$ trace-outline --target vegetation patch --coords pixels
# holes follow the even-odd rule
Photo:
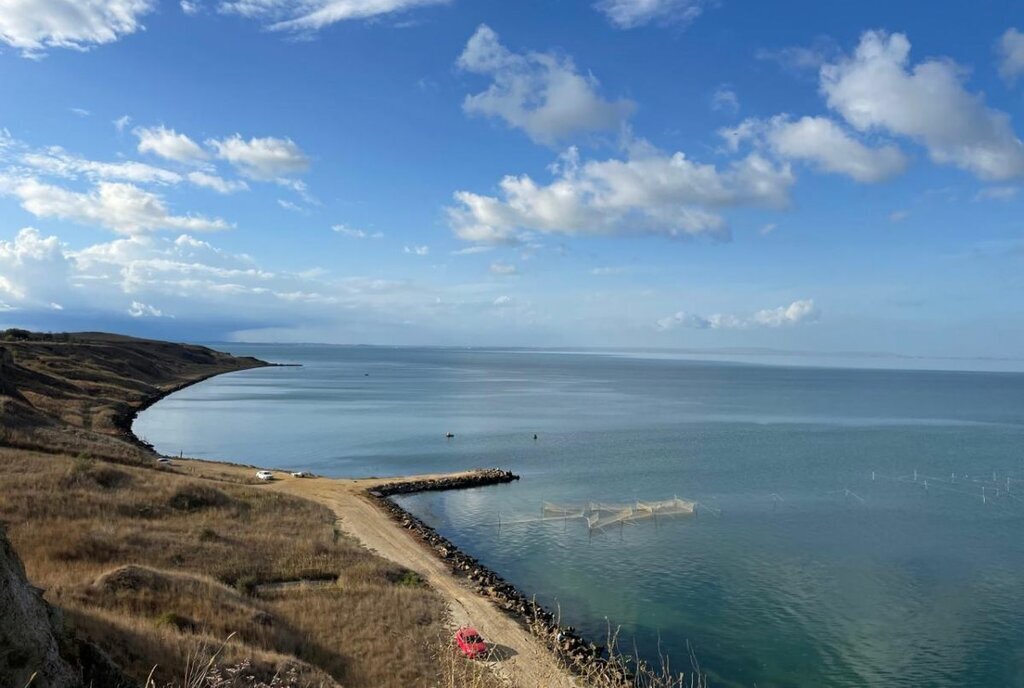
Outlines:
[[[198,628],[196,622],[189,618],[174,612],[165,612],[156,617],[156,622],[158,626],[168,626],[185,633],[194,633]]]
[[[231,504],[231,499],[223,492],[215,488],[198,484],[187,484],[179,488],[173,493],[168,501],[168,505],[172,508],[181,511],[191,512],[214,508],[221,508]]]

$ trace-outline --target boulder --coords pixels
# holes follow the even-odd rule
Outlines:
[[[78,688],[82,686],[82,680],[78,670],[61,656],[62,621],[59,612],[44,601],[39,590],[29,585],[23,565],[11,546],[4,531],[0,528],[0,686],[25,686],[34,674],[33,688]]]

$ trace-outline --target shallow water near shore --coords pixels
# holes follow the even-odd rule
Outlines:
[[[140,415],[134,431],[163,452],[305,470],[333,476],[383,476],[497,466],[518,472],[524,479],[511,485],[400,497],[399,502],[528,594],[532,594],[593,640],[602,640],[610,624],[621,627],[627,649],[656,660],[659,644],[678,669],[689,669],[687,642],[716,686],[1024,686],[1024,374],[794,368],[594,355],[414,348],[230,345],[227,350],[304,367],[258,369],[221,376],[176,393]],[[591,532],[581,520],[537,521],[544,501],[566,504],[670,499],[675,496],[699,502],[697,516],[650,520]]]

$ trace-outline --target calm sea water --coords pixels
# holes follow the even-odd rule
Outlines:
[[[173,395],[140,416],[135,431],[162,451],[349,476],[388,475],[497,465],[518,472],[524,480],[511,485],[403,498],[403,504],[538,600],[561,609],[563,619],[600,641],[610,624],[650,659],[660,645],[678,668],[689,668],[687,642],[716,686],[1024,686],[1024,374],[812,369],[584,355],[438,349],[232,345],[231,350],[304,367],[261,369],[218,377]],[[663,500],[676,495],[702,503],[696,517],[642,523],[593,534],[580,522],[511,522],[540,515],[542,502]]]

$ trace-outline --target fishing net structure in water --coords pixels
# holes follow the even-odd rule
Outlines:
[[[548,502],[543,503],[540,517],[503,520],[500,525],[512,525],[520,523],[534,523],[548,521],[568,522],[573,519],[582,522],[592,531],[600,531],[609,527],[629,525],[642,521],[694,515],[698,506],[695,502],[674,497],[673,499],[658,501],[636,501],[631,503],[617,504],[594,502],[578,505],[557,504]]]

